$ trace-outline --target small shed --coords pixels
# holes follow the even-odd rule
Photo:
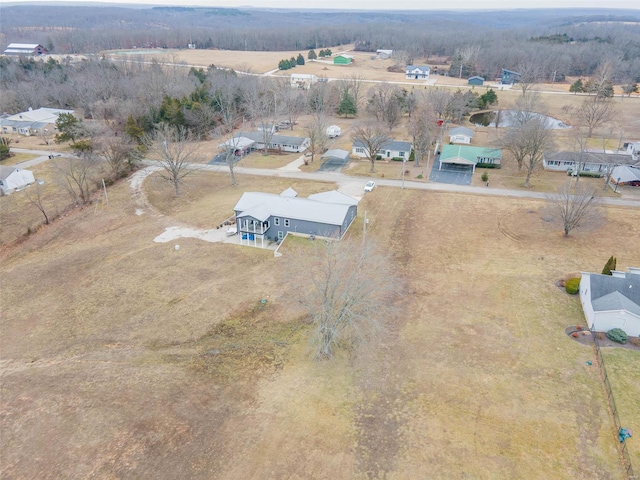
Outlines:
[[[479,76],[473,76],[468,79],[468,84],[470,85],[477,86],[481,86],[483,85],[485,80],[483,77]]]
[[[449,132],[450,143],[457,144],[470,144],[474,133],[470,128],[462,127],[451,128]]]
[[[383,59],[387,59],[392,57],[393,51],[394,50],[378,49],[376,52],[378,58]]]
[[[0,166],[0,193],[3,195],[7,195],[15,191],[25,187],[35,182],[34,174],[29,170],[24,170],[14,167]]]
[[[335,56],[333,62],[336,65],[349,65],[353,62],[354,58],[353,56],[345,54]]]

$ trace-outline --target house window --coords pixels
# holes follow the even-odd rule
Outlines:
[[[277,217],[275,217],[274,220],[274,224],[275,226],[279,226],[280,224],[280,219]]]
[[[356,153],[364,153],[364,148],[357,147],[356,150],[355,148]]]
[[[284,226],[286,227],[290,227],[290,220],[288,219],[284,219]]]
[[[403,157],[405,156],[405,152],[399,152],[399,157]]]
[[[284,231],[278,231],[278,239],[281,240],[282,240],[284,235],[283,232]]]
[[[559,166],[560,164],[560,162],[558,161],[548,161],[547,164],[551,166]]]
[[[270,225],[269,221],[265,221],[263,225],[265,230],[269,229]]]

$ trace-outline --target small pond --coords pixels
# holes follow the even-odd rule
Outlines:
[[[513,110],[498,110],[473,114],[470,118],[470,122],[477,126],[487,126],[496,127],[496,119],[498,123],[497,127],[509,127],[513,125],[514,121],[514,116],[520,112]],[[549,123],[552,129],[561,129],[572,128],[563,122],[555,118],[537,113],[530,114],[545,118]]]

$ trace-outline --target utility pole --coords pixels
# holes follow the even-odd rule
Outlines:
[[[400,188],[404,189],[404,183],[405,171],[406,161],[403,157],[402,164],[402,187]]]

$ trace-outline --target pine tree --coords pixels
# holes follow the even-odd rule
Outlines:
[[[315,50],[311,49],[312,50],[309,50],[307,58],[309,59],[307,60],[313,60],[317,59],[317,56]]]
[[[612,275],[611,271],[616,269],[617,259],[613,256],[611,256],[605,265],[602,272],[603,275]]]
[[[304,56],[303,58],[302,54],[298,54],[298,56],[296,60],[297,65],[304,65],[305,63]]]
[[[584,86],[582,80],[583,79],[578,79],[571,85],[569,90],[570,92],[575,94],[579,93],[584,92]]]
[[[340,103],[338,109],[338,114],[345,116],[351,115],[355,116],[357,113],[357,108],[353,96],[349,93],[347,89],[345,89]]]

